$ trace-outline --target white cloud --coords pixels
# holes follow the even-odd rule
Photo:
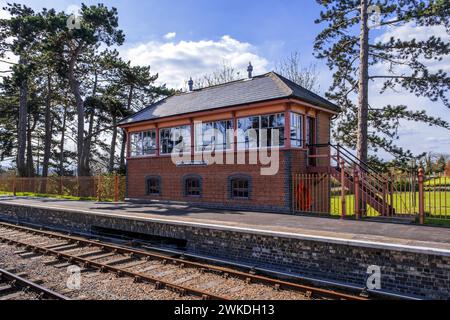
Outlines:
[[[11,16],[7,10],[1,9],[0,10],[0,19],[10,19]],[[4,7],[3,6],[3,3],[0,2],[0,6]]]
[[[75,4],[72,4],[66,7],[65,11],[67,14],[79,15],[81,11],[81,7],[80,6]]]
[[[447,33],[445,26],[441,25],[433,26],[418,26],[410,22],[401,26],[395,27],[388,27],[384,33],[375,38],[375,42],[388,42],[391,38],[398,39],[405,41],[416,39],[416,41],[424,41],[433,36],[440,39],[445,42],[450,42],[450,34]],[[430,60],[420,59],[422,63],[426,64],[431,72],[435,72],[441,69],[445,71],[450,71],[450,55],[446,55],[441,61],[437,60]],[[408,67],[402,67],[396,67],[396,71],[404,71],[408,70]],[[380,68],[387,69],[387,65],[379,65]]]
[[[168,40],[172,39],[176,37],[176,32],[170,32],[166,34],[165,33],[164,38]]]
[[[176,88],[183,88],[186,82],[191,76],[194,78],[216,70],[221,67],[224,62],[244,73],[250,60],[254,68],[254,74],[264,73],[269,62],[263,57],[258,54],[256,48],[248,43],[237,40],[227,35],[225,35],[218,40],[183,41],[175,42],[166,42],[152,41],[131,46],[122,51],[123,56],[131,61],[132,65],[150,65],[153,72],[159,73],[161,83],[166,83],[168,86]]]
[[[450,40],[450,35],[446,33],[446,29],[444,25],[429,26],[417,26],[411,22],[400,26],[392,26],[387,28],[386,32],[375,38],[375,41],[387,42],[392,37],[406,41],[410,40],[415,39],[419,41],[426,40],[433,35],[437,37],[441,37],[442,40]]]

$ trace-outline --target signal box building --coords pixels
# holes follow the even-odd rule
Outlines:
[[[127,198],[135,200],[180,202],[218,208],[280,212],[292,212],[293,174],[311,172],[330,165],[327,158],[308,158],[310,145],[330,143],[330,120],[340,112],[339,107],[314,93],[273,72],[252,77],[250,68],[248,78],[192,91],[190,80],[190,91],[177,94],[150,105],[139,112],[122,120],[119,125],[127,133]],[[329,153],[328,148],[321,148],[316,152]],[[263,151],[264,159],[258,157]]]

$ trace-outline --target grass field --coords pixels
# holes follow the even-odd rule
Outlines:
[[[425,212],[427,216],[439,218],[450,218],[450,192],[424,192],[425,204]],[[394,196],[393,203],[396,213],[401,214],[413,214],[418,213],[418,201],[419,203],[418,191],[415,194],[407,192],[408,193],[395,193]],[[332,214],[341,214],[341,200],[340,196],[332,196],[331,201],[331,206]],[[354,195],[346,195],[346,207],[347,215],[354,215],[354,201],[355,203]],[[369,206],[368,213],[369,216],[376,216],[379,214]],[[388,203],[390,203],[389,195],[388,197]]]
[[[450,177],[441,177],[439,178],[431,179],[424,182],[424,185],[427,186],[450,186]]]
[[[24,192],[18,192],[17,191],[16,196],[23,196],[36,197],[55,198],[59,199],[76,200],[82,200],[95,201],[98,199],[94,197],[80,197],[67,195],[47,194],[40,193]],[[7,195],[11,196],[14,194],[11,192],[0,191],[0,195]],[[112,199],[103,199],[103,198],[100,200],[104,201],[109,202],[107,201],[112,201]]]

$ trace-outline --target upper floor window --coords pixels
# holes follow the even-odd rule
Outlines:
[[[185,196],[200,196],[201,194],[201,178],[196,176],[188,176],[183,179],[184,181],[184,190]]]
[[[131,152],[131,156],[156,155],[156,130],[154,129],[141,132],[131,133],[130,139]]]
[[[231,149],[234,134],[233,130],[233,124],[232,120],[222,120],[219,121],[200,123],[195,124],[195,145],[196,151],[226,150]]]
[[[247,117],[238,119],[238,129],[240,129],[238,133],[238,149],[245,149],[276,146],[284,146],[285,134],[285,120],[284,113],[278,113],[280,114],[275,114]],[[276,137],[276,130],[278,133],[278,140]]]
[[[164,128],[160,129],[160,154],[169,154],[173,152],[190,152],[191,142],[191,137],[190,128],[189,124],[184,126],[175,127],[169,128]]]
[[[303,115],[291,112],[290,117],[290,122],[291,146],[296,147],[302,147],[303,143],[303,132],[302,134],[303,126]]]

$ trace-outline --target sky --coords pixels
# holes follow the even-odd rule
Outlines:
[[[316,64],[319,75],[319,83],[322,93],[329,87],[332,74],[322,60],[317,60],[313,55],[313,45],[315,37],[323,27],[314,23],[322,8],[313,0],[248,0],[244,1],[228,0],[162,0],[118,1],[102,1],[105,5],[117,7],[119,15],[119,27],[124,31],[126,38],[125,44],[117,49],[123,57],[130,60],[135,65],[150,65],[152,72],[159,73],[161,82],[176,88],[184,88],[189,77],[195,78],[217,69],[225,62],[245,74],[249,60],[254,67],[254,75],[273,70],[278,62],[295,51],[300,52],[303,65]],[[439,152],[450,153],[450,130],[435,128],[413,122],[402,124],[399,132],[400,138],[399,144],[415,153],[428,152]],[[382,95],[378,94],[379,84],[372,84],[369,93],[371,105],[405,104],[416,110],[427,109],[430,114],[450,121],[450,110],[438,102],[432,102],[422,98],[418,98],[406,92],[389,92]],[[410,25],[400,28],[380,29],[371,31],[372,36],[381,39],[387,39],[390,35],[418,38],[434,34],[450,41],[450,37],[445,32],[445,28],[422,29]],[[74,12],[81,6],[81,2],[70,0],[31,0],[27,1],[15,1],[39,10],[43,7]],[[441,68],[450,73],[450,56],[432,67]],[[100,0],[83,2],[86,4],[97,4]],[[379,153],[384,158],[391,158],[386,153]],[[387,66],[377,66],[379,72]],[[7,2],[0,0],[2,6]],[[0,11],[0,17],[5,15]]]

